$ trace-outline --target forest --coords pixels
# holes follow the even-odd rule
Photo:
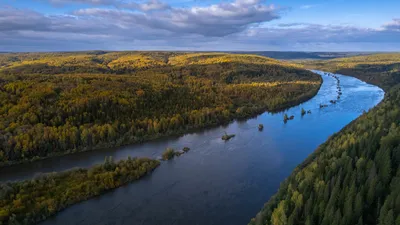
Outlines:
[[[400,78],[399,74],[400,66],[400,54],[396,53],[387,53],[385,54],[381,54],[360,56],[344,58],[340,58],[329,60],[307,61],[295,61],[304,65],[304,67],[311,69],[320,69],[326,71],[336,72],[342,74],[353,76],[369,83],[379,86],[384,89],[387,90],[395,84],[400,83]]]
[[[317,93],[322,81],[320,77],[295,65],[260,56],[239,54],[208,53],[158,52],[114,52],[92,51],[88,52],[47,53],[18,53],[0,54],[0,166],[29,161],[51,156],[96,149],[118,146],[152,139],[168,135],[182,134],[191,130],[227,123],[233,119],[248,117],[268,110],[272,112],[281,110],[309,99]]]
[[[131,182],[139,179],[154,170],[160,163],[159,161],[145,158],[129,158],[118,162],[114,162],[111,157],[107,157],[104,163],[93,167],[89,169],[76,169],[64,172],[46,174],[38,176],[30,180],[11,183],[0,183],[0,225],[3,224],[15,225],[20,224],[35,224],[49,217],[71,205],[88,199]]]
[[[291,225],[295,224],[314,225],[364,225],[400,225],[400,83],[400,54],[378,54],[374,55],[354,57],[324,61],[305,61],[305,67],[311,67],[317,65],[317,69],[351,75],[355,72],[356,76],[364,81],[376,84],[385,89],[386,93],[384,100],[376,107],[355,120],[341,131],[333,135],[302,163],[294,171],[281,185],[276,194],[267,202],[259,213],[250,221],[250,225],[270,224],[275,225]]]

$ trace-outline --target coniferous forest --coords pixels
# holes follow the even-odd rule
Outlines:
[[[264,111],[278,111],[307,100],[316,94],[321,84],[321,77],[295,65],[259,56],[212,53],[140,52],[112,52],[94,51],[74,53],[20,53],[0,54],[0,165],[6,165],[50,156],[122,145],[156,138],[161,136],[185,133],[190,130],[226,123],[233,119],[251,116]]]
[[[385,89],[386,93],[384,100],[379,105],[350,124],[323,144],[303,163],[297,167],[289,178],[282,183],[277,193],[268,201],[260,212],[251,220],[250,224],[291,225],[295,224],[316,225],[351,225],[356,224],[377,225],[400,225],[400,83],[400,54],[379,54],[367,56],[354,57],[324,61],[308,61],[304,63],[306,67],[341,73],[355,76],[365,81],[376,84]]]

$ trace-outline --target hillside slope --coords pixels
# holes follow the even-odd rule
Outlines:
[[[345,58],[339,58],[330,60],[310,61],[305,61],[301,62],[306,68],[319,69],[332,72],[353,76],[365,81],[379,86],[387,90],[394,85],[400,82],[400,53],[388,53],[386,54],[381,54],[361,56]]]
[[[321,83],[319,76],[290,64],[259,56],[212,53],[138,52],[98,52],[62,53],[28,53],[0,55],[0,165],[30,160],[48,156],[92,149],[117,146],[174,134],[181,134],[190,130],[225,123],[233,119],[251,116],[266,110],[275,111],[297,104],[310,98],[316,94]]]
[[[382,103],[350,124],[323,144],[299,166],[294,171],[281,186],[276,195],[269,200],[255,218],[251,220],[250,224],[264,224],[281,225],[304,224],[308,225],[315,224],[321,225],[336,224],[350,225],[357,224],[365,224],[394,225],[400,224],[400,99],[399,71],[400,54],[393,54],[389,55],[376,55],[338,59],[326,61],[307,62],[306,67],[317,65],[317,69],[335,72],[345,71],[349,76],[355,71],[358,78],[377,84],[388,90]]]

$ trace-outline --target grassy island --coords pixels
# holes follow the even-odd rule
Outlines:
[[[166,161],[169,160],[173,159],[177,154],[177,153],[174,149],[170,148],[168,148],[163,152],[162,157],[162,159]]]
[[[227,141],[236,136],[234,135],[236,134],[232,134],[228,135],[225,131],[225,133],[222,137],[221,139]]]

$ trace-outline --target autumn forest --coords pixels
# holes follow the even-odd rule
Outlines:
[[[248,117],[264,111],[277,111],[311,98],[317,91],[321,83],[320,77],[295,65],[259,56],[216,53],[133,52],[107,52],[96,51],[75,53],[34,53],[0,54],[0,165],[4,165],[33,160],[49,156],[121,145],[144,141],[166,135],[181,134],[190,130],[226,123],[232,119]]]

